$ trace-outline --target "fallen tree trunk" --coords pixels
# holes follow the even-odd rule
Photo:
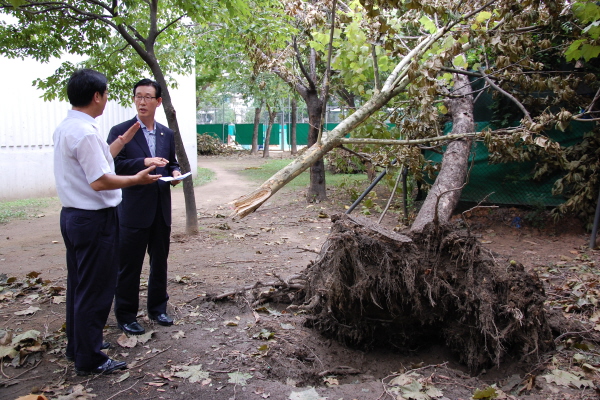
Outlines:
[[[421,232],[413,232],[403,235],[382,228],[363,217],[335,216],[331,234],[323,246],[320,257],[304,271],[308,278],[304,302],[311,305],[312,313],[308,322],[322,333],[349,345],[369,347],[375,344],[391,344],[397,348],[414,348],[435,343],[445,344],[473,371],[499,363],[507,355],[528,362],[536,361],[539,354],[553,348],[553,341],[543,308],[545,297],[543,286],[536,275],[526,273],[522,265],[509,260],[497,260],[471,236],[450,230],[446,226],[426,225]]]
[[[439,29],[436,33],[431,35],[421,42],[400,61],[388,77],[382,88],[362,106],[339,124],[319,143],[315,143],[300,157],[279,171],[265,182],[261,186],[250,193],[230,203],[234,209],[231,216],[242,218],[256,210],[274,194],[282,188],[289,182],[322,158],[328,152],[339,145],[342,138],[390,101],[394,97],[406,89],[409,82],[408,76],[410,68],[416,68],[412,63],[414,59],[418,59],[426,51],[439,39],[443,37],[456,23],[455,21]],[[275,68],[274,72],[281,76],[288,82],[292,77],[286,77],[286,71]]]

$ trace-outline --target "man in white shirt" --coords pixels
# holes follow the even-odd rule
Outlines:
[[[114,158],[131,139],[139,126],[133,127],[108,146],[100,136],[95,118],[102,114],[108,97],[106,76],[94,70],[83,69],[72,73],[67,86],[67,94],[72,107],[67,116],[56,129],[54,135],[54,170],[58,196],[63,206],[60,218],[61,232],[66,246],[67,276],[67,304],[66,308],[67,344],[66,357],[74,361],[77,374],[109,373],[115,370],[126,368],[126,363],[109,358],[101,349],[106,347],[102,340],[102,332],[110,310],[115,291],[118,263],[118,219],[116,207],[121,201],[121,188],[155,182],[161,175],[149,175],[155,167],[150,167],[130,176],[117,176],[114,171]]]

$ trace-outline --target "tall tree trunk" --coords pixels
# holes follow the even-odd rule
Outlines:
[[[297,102],[295,98],[291,98],[291,112],[290,131],[291,153],[292,155],[296,155],[298,151],[297,150]]]
[[[308,147],[312,146],[316,144],[318,136],[319,128],[322,124],[322,112],[324,105],[317,92],[308,90],[305,99],[309,116]],[[319,202],[326,199],[325,171],[323,158],[321,156],[310,168],[310,182],[307,194],[307,202]]]
[[[252,143],[251,154],[253,155],[257,155],[258,153],[258,133],[260,122],[260,116],[262,108],[263,101],[261,101],[260,106],[256,108],[255,107],[254,125],[253,130]]]
[[[150,65],[155,78],[162,88],[162,101],[169,127],[174,133],[176,152],[177,158],[183,173],[192,171],[191,167],[183,142],[178,125],[176,114],[164,75],[158,63],[153,64],[155,65]],[[183,180],[183,189],[186,213],[186,232],[189,234],[194,234],[198,232],[198,227],[197,212],[193,182],[192,178],[187,178]],[[196,157],[194,157],[194,169],[196,166]]]
[[[271,107],[267,104],[268,113],[269,115],[269,119],[265,137],[263,152],[263,158],[269,158],[269,146],[272,129],[275,119],[277,113],[275,110],[271,111]]]
[[[467,138],[450,142],[443,156],[441,169],[411,228],[411,231],[421,231],[426,224],[430,222],[443,223],[449,220],[460,198],[462,188],[466,180],[468,171],[468,161],[471,144],[471,140]],[[455,74],[455,87],[459,88],[454,94],[460,96],[449,101],[449,110],[452,116],[453,122],[452,134],[474,132],[473,105],[473,96],[469,94],[472,90],[468,78],[464,75]]]

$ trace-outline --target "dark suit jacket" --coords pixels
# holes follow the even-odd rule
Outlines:
[[[157,205],[160,197],[160,207],[167,227],[171,225],[171,208],[170,183],[159,180],[151,184],[133,186],[122,189],[123,201],[118,207],[119,217],[119,224],[134,228],[148,228],[152,223],[157,211]],[[152,157],[144,133],[140,128],[129,143],[125,145],[115,159],[115,167],[117,175],[133,175],[146,168],[144,164],[144,158]],[[179,170],[179,165],[176,159],[175,152],[174,135],[173,131],[161,124],[156,123],[156,136],[155,157],[161,157],[170,161],[165,167],[158,167],[151,173],[166,176],[172,176],[173,171]],[[114,126],[110,131],[107,141],[110,145],[118,136],[124,134],[137,120],[135,116],[133,119]]]

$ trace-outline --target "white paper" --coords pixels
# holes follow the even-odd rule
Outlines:
[[[173,181],[177,181],[182,180],[191,175],[191,172],[188,172],[175,178],[173,177],[164,177],[158,178],[161,180],[167,182]]]

